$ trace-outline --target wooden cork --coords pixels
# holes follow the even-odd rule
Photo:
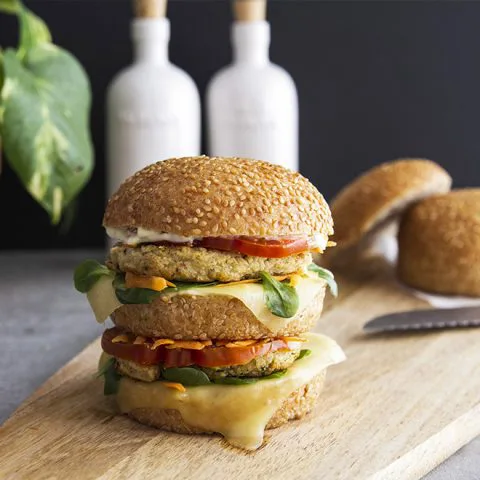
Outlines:
[[[167,0],[134,0],[134,10],[136,18],[160,18],[166,16]]]
[[[266,16],[266,0],[234,0],[233,10],[234,12],[234,17],[236,21],[244,22],[261,21],[265,20]]]

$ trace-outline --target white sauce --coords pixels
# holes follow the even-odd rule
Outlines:
[[[204,237],[186,237],[171,233],[161,233],[145,229],[138,227],[136,233],[124,228],[115,228],[107,227],[106,230],[107,235],[113,239],[117,240],[129,245],[135,245],[145,243],[159,242],[164,241],[174,243],[190,243],[196,240],[200,240]],[[315,233],[309,240],[310,245],[312,248],[317,247],[324,251],[327,245],[328,237],[319,233]],[[262,238],[271,239],[280,238],[282,237],[264,237]],[[293,235],[291,236],[285,236],[285,238],[293,238],[297,237]]]

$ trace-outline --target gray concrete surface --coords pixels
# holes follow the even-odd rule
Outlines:
[[[72,284],[72,272],[75,265],[85,258],[102,258],[102,251],[78,251],[74,252],[0,252],[0,422],[4,421],[18,405],[57,370],[72,358],[102,331],[102,327],[94,322],[86,300],[74,290]],[[424,480],[480,480],[480,436],[426,476]]]

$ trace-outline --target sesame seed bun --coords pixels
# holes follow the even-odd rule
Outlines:
[[[325,286],[306,308],[301,312],[283,328],[279,330],[269,330],[239,299],[225,295],[216,295],[196,296],[184,294],[156,298],[151,304],[138,304],[124,305],[111,314],[111,318],[116,325],[136,334],[145,336],[178,339],[229,339],[242,340],[284,336],[295,336],[307,332],[314,326],[322,311],[325,292]]]
[[[434,194],[444,193],[450,190],[452,178],[442,167],[432,161],[423,159],[401,159],[391,162],[382,164],[364,173],[342,189],[331,202],[332,215],[335,223],[335,234],[333,240],[337,242],[336,254],[340,249],[352,246],[359,242],[366,234],[387,223],[388,219],[404,211],[409,205]]]
[[[313,409],[323,389],[326,372],[325,370],[309,382],[293,392],[274,413],[267,424],[266,429],[271,429],[276,428],[286,423],[291,420],[302,418]],[[129,416],[141,423],[168,431],[185,434],[215,433],[210,431],[188,425],[183,419],[178,410],[170,409],[141,408],[129,412]]]
[[[244,159],[201,156],[197,157],[175,158],[153,164],[141,170],[124,182],[108,203],[103,221],[104,227],[117,228],[130,228],[139,227],[152,231],[175,234],[187,237],[194,236],[223,236],[228,235],[275,236],[319,233],[327,236],[333,233],[333,225],[329,208],[323,197],[309,181],[298,173],[286,169],[280,166],[261,161]]]
[[[404,216],[401,223],[398,237],[399,243],[399,254],[397,270],[399,279],[410,286],[421,290],[450,295],[480,296],[480,203],[480,189],[463,189],[425,199],[409,209]]]

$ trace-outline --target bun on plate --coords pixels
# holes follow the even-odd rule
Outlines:
[[[448,194],[434,196],[424,200],[411,207],[405,214],[401,222],[398,236],[399,252],[397,271],[399,279],[408,285],[418,289],[441,294],[450,295],[480,296],[480,189],[453,190]]]

